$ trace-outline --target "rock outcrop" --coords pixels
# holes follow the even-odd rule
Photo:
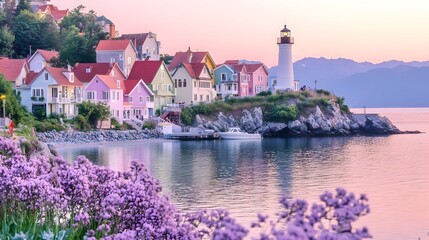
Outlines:
[[[212,121],[200,115],[196,115],[196,125],[201,128],[213,130],[219,132],[227,131],[229,127],[239,127],[243,130],[250,133],[259,133],[266,137],[305,136],[339,136],[361,134],[359,135],[382,134],[395,134],[404,133],[394,126],[388,118],[380,116],[376,114],[365,115],[353,114],[346,114],[342,113],[336,104],[331,104],[322,111],[319,106],[313,108],[308,110],[306,115],[301,115],[295,120],[287,122],[270,122],[264,121],[262,108],[258,107],[251,109],[245,109],[241,112],[241,116],[229,115],[221,112],[217,114]]]

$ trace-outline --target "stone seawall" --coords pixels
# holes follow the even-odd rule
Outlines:
[[[58,132],[54,130],[49,132],[37,133],[37,136],[40,141],[47,143],[66,144],[70,143],[75,144],[79,144],[99,142],[105,142],[126,141],[133,140],[152,139],[163,138],[163,134],[156,130],[150,130],[147,129],[143,130],[128,130],[124,131],[108,130],[101,130],[85,132],[73,131],[64,131]]]

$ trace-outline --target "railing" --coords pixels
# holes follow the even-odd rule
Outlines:
[[[294,38],[292,37],[278,37],[277,39],[277,43],[280,44],[293,44],[294,42]]]

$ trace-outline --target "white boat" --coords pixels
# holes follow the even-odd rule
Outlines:
[[[220,132],[218,133],[221,139],[229,139],[233,140],[244,139],[242,140],[251,139],[260,139],[262,138],[260,134],[258,133],[251,133],[243,132],[239,129],[241,128],[233,127],[228,129],[230,130],[227,132]]]

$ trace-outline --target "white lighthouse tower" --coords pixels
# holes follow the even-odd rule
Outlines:
[[[284,24],[284,29],[280,33],[280,37],[276,40],[279,47],[279,56],[277,72],[277,81],[275,89],[279,90],[286,91],[294,90],[294,75],[293,71],[292,50],[292,45],[294,44],[294,40],[291,36],[291,31]]]

